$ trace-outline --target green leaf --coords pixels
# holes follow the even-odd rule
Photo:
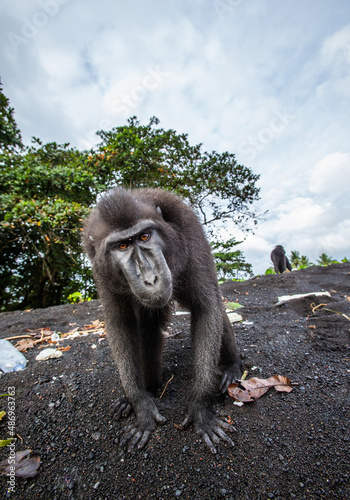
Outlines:
[[[236,302],[229,302],[225,304],[226,308],[232,310],[238,309],[243,307],[245,307],[240,304]]]
[[[12,443],[12,441],[16,438],[12,437],[11,438],[4,440],[0,440],[0,447],[4,447],[7,446]]]

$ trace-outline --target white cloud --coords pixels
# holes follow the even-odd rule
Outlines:
[[[325,65],[330,66],[339,63],[342,67],[344,60],[350,64],[350,24],[342,29],[331,35],[326,38],[323,44],[321,52],[322,61]]]
[[[15,117],[27,143],[33,134],[45,141],[69,142],[80,147],[88,147],[97,142],[96,131],[124,124],[126,117],[135,114],[145,124],[152,115],[160,117],[162,127],[188,133],[191,143],[203,143],[204,149],[235,152],[237,160],[261,175],[261,211],[269,210],[266,221],[259,224],[256,236],[249,236],[243,245],[257,272],[269,266],[269,254],[275,244],[282,243],[288,251],[296,249],[311,257],[321,249],[339,258],[350,254],[348,189],[349,183],[350,25],[344,25],[350,14],[350,3],[346,0],[338,0],[336,9],[331,1],[285,2],[258,0],[228,2],[224,16],[215,2],[165,2],[133,0],[129,2],[79,2],[71,0],[29,0],[0,4],[0,38],[1,76],[5,92],[16,112]],[[14,48],[9,40],[9,33],[26,38]],[[52,9],[43,20],[44,7]],[[158,73],[158,78],[151,80],[150,71]],[[342,256],[332,250],[336,243]],[[30,23],[35,28],[30,37]]]
[[[338,152],[328,155],[316,164],[310,175],[310,192],[317,194],[325,194],[337,198],[344,194],[349,195],[350,179],[350,154]]]

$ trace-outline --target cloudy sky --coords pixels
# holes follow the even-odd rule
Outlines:
[[[205,150],[228,151],[236,154],[236,160],[260,175],[261,200],[257,207],[260,212],[269,211],[253,236],[249,236],[240,247],[256,273],[263,273],[270,264],[270,251],[277,244],[283,244],[288,252],[297,250],[314,262],[323,251],[337,260],[350,255],[350,4],[349,0],[131,0],[18,0],[10,2],[2,0],[0,4],[0,72],[3,89],[15,110],[15,117],[27,144],[33,135],[45,141],[69,142],[74,146],[88,148],[97,143],[96,131],[124,124],[129,116],[136,115],[145,125],[151,116],[158,116],[162,128],[173,128],[179,133],[188,133],[191,144],[202,142]]]

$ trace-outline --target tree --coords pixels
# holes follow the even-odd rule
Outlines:
[[[300,256],[300,252],[298,251],[292,251],[289,259],[293,268],[298,269],[302,269],[310,267],[315,265],[309,260],[309,258],[308,257],[304,255]]]
[[[99,193],[116,184],[131,187],[159,187],[177,192],[188,200],[206,224],[230,219],[236,214],[236,220],[241,224],[254,216],[248,208],[258,197],[259,189],[254,185],[258,178],[246,167],[237,165],[234,155],[202,152],[201,145],[191,146],[186,134],[178,135],[175,131],[156,128],[159,122],[153,117],[147,126],[141,126],[134,116],[129,119],[127,125],[98,133],[102,141],[96,149],[88,152],[55,143],[43,144],[35,138],[31,147],[19,149],[19,133],[13,121],[11,136],[8,126],[3,136],[3,147],[0,152],[0,167],[2,171],[2,182],[0,188],[0,261],[1,270],[0,283],[0,308],[7,309],[56,305],[66,301],[71,294],[83,291],[83,295],[92,297],[96,294],[89,265],[81,251],[80,238],[83,219],[89,212]],[[238,265],[240,255],[236,252],[236,261],[230,261],[228,265]],[[14,115],[10,111],[4,124],[9,124]],[[242,262],[243,270],[249,271],[249,265]],[[5,109],[9,109],[5,98]]]
[[[218,278],[220,280],[237,279],[240,277],[252,276],[252,264],[246,263],[242,251],[238,250],[232,251],[233,247],[241,243],[236,241],[235,238],[232,238],[226,242],[222,241],[216,241],[211,243],[212,248],[217,270]]]
[[[69,149],[67,144],[61,146],[54,143],[43,145],[36,139],[35,145],[29,148],[22,154],[1,155],[2,182],[0,189],[0,256],[1,274],[0,283],[2,291],[0,302],[1,308],[45,307],[62,303],[69,294],[84,286],[91,292],[93,286],[91,272],[81,252],[80,237],[83,217],[88,214],[90,204],[95,200],[93,175],[86,167],[86,155],[74,149]]]
[[[326,253],[322,253],[317,261],[318,264],[322,266],[327,266],[334,263],[339,263],[331,257],[329,257]]]
[[[309,258],[306,256],[302,255],[300,259],[299,269],[300,268],[307,268],[313,266],[314,264],[310,262]]]
[[[138,187],[160,187],[177,193],[187,200],[200,216],[203,224],[207,226],[217,221],[221,223],[234,218],[236,224],[246,226],[249,220],[256,222],[257,215],[250,211],[250,205],[259,198],[259,188],[255,187],[259,176],[253,174],[249,168],[237,164],[234,153],[203,152],[201,144],[190,146],[187,134],[178,134],[173,130],[165,130],[154,127],[160,123],[154,116],[146,126],[141,125],[135,116],[128,120],[128,125],[114,128],[110,131],[99,131],[98,134],[102,140],[95,155],[91,156],[91,160],[99,171],[105,171],[109,185],[119,184],[129,188]]]
[[[0,83],[0,152],[10,151],[16,148],[22,148],[23,146],[20,132],[15,121],[14,116],[14,109],[10,107],[9,99],[3,94],[1,81]]]
[[[298,251],[292,251],[289,259],[291,264],[293,268],[298,269],[300,265],[301,261],[300,252]]]

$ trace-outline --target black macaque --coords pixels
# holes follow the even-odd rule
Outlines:
[[[271,253],[271,259],[274,266],[275,273],[277,274],[285,272],[287,270],[292,271],[292,267],[285,253],[283,246],[279,245],[277,245],[273,250]]]
[[[162,382],[161,359],[163,340],[162,332],[169,318],[172,300],[177,300],[191,311],[191,335],[194,352],[194,381],[188,411],[181,427],[192,424],[213,453],[220,438],[234,445],[223,429],[229,430],[230,426],[216,417],[213,411],[214,396],[219,388],[223,393],[229,384],[241,376],[241,364],[232,327],[224,310],[211,251],[200,223],[191,208],[172,193],[158,189],[128,190],[117,188],[108,192],[99,202],[85,223],[83,239],[85,249],[93,265],[93,272],[104,310],[107,331],[125,395],[114,404],[117,418],[129,415],[132,409],[136,416],[136,424],[125,428],[120,445],[130,451],[144,446],[156,425],[165,423],[165,418],[159,413],[153,398]]]

